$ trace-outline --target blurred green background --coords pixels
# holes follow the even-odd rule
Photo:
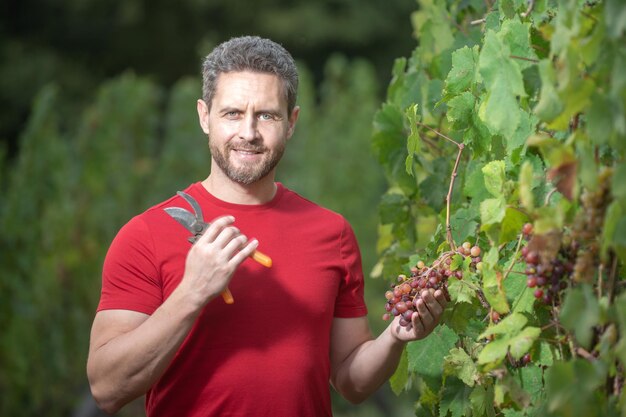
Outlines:
[[[409,55],[415,46],[409,17],[417,4],[411,0],[325,0],[311,1],[259,0],[246,2],[189,0],[172,1],[108,0],[26,0],[3,2],[0,17],[0,341],[0,416],[97,416],[86,384],[85,365],[90,327],[99,296],[101,263],[114,234],[128,219],[190,183],[207,177],[209,156],[197,119],[194,103],[200,94],[199,70],[201,59],[218,43],[241,34],[266,36],[284,45],[298,61],[301,77],[299,104],[302,109],[298,125],[278,172],[278,180],[310,199],[343,214],[352,223],[362,248],[366,276],[376,261],[378,201],[385,188],[382,171],[369,150],[373,114],[383,100],[394,58]],[[352,406],[333,393],[333,406],[336,417],[413,415],[411,399],[395,397],[386,385],[362,405]],[[383,294],[387,282],[366,278],[366,293],[370,322],[377,335],[382,329]],[[128,417],[144,415],[140,399],[117,414]]]

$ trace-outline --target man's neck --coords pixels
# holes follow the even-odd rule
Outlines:
[[[274,181],[274,175],[271,174],[260,180],[250,185],[246,185],[235,182],[222,175],[212,172],[202,183],[206,190],[215,197],[221,200],[229,203],[247,205],[255,205],[267,203],[273,199],[276,193],[277,187]]]

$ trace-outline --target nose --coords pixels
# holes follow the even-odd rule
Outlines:
[[[258,130],[257,121],[255,116],[250,114],[246,114],[242,120],[239,126],[239,136],[242,140],[251,141],[257,139],[259,134]]]

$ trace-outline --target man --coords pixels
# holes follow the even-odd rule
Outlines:
[[[134,218],[120,230],[110,248],[104,265],[101,301],[92,328],[87,372],[94,397],[101,408],[110,414],[145,393],[147,416],[331,416],[329,381],[346,399],[357,404],[378,388],[394,372],[405,342],[426,337],[438,323],[446,303],[443,293],[424,293],[408,329],[394,321],[377,339],[372,338],[366,316],[360,255],[353,231],[343,217],[311,203],[274,181],[276,166],[295,127],[300,109],[295,105],[298,79],[294,62],[288,52],[270,40],[243,36],[219,45],[203,63],[203,99],[197,102],[200,125],[208,136],[212,159],[209,177],[184,190],[198,201],[211,226],[191,248],[187,240],[189,233],[162,209],[174,206],[185,207],[186,201],[176,196]],[[248,257],[258,248],[273,259],[272,268],[265,268]],[[225,304],[219,294],[229,286],[236,303]]]

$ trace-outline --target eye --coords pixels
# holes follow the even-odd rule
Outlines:
[[[263,113],[259,115],[259,117],[260,119],[266,121],[273,120],[274,118],[274,116],[272,114],[268,113]]]
[[[238,111],[232,110],[233,111],[228,111],[224,113],[225,118],[234,119],[238,117],[239,113]]]

